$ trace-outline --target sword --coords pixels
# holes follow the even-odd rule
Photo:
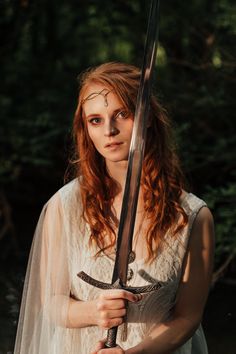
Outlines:
[[[131,142],[129,153],[128,164],[124,194],[122,204],[121,213],[118,231],[116,253],[111,285],[95,280],[83,272],[78,273],[78,276],[89,284],[102,289],[112,289],[119,288],[127,290],[133,293],[140,293],[149,292],[158,289],[161,285],[156,283],[142,287],[126,287],[129,258],[132,256],[132,242],[140,184],[146,137],[150,99],[151,87],[157,49],[158,25],[159,5],[159,0],[152,0],[149,15],[148,25],[140,83],[137,99]],[[107,338],[105,346],[109,348],[116,346],[117,326],[108,330]]]

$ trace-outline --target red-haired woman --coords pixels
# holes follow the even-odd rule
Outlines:
[[[207,354],[207,347],[200,323],[211,280],[213,257],[213,222],[211,214],[205,203],[194,195],[185,191],[182,174],[175,151],[168,117],[154,96],[151,97],[148,127],[133,243],[133,258],[129,266],[128,286],[148,285],[154,280],[163,284],[159,290],[139,296],[123,290],[98,290],[77,277],[78,271],[84,271],[92,277],[107,283],[111,282],[115,254],[116,238],[126,175],[127,165],[140,73],[136,67],[120,63],[106,63],[84,73],[81,77],[79,98],[74,123],[76,178],[59,190],[44,207],[37,227],[29,262],[14,354],[35,354],[144,353]],[[104,349],[104,342],[99,340],[105,338],[107,329],[119,325],[116,348]]]

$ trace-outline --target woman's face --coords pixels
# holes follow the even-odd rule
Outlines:
[[[133,126],[133,115],[126,109],[113,90],[100,84],[91,83],[84,93],[83,107],[84,119],[85,119],[89,136],[98,152],[105,158],[107,165],[110,162],[118,162],[128,160],[128,156]]]

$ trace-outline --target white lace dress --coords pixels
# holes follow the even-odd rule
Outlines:
[[[89,233],[89,226],[81,222],[80,209],[79,187],[78,182],[74,180],[59,190],[46,206],[39,223],[31,253],[28,269],[16,344],[15,353],[46,354],[90,354],[98,340],[106,337],[106,332],[94,326],[78,329],[70,329],[63,326],[62,314],[67,308],[65,302],[61,297],[71,296],[84,301],[93,299],[97,297],[99,289],[95,288],[78,278],[77,273],[82,270],[95,279],[109,283],[111,282],[114,260],[104,254],[97,258],[93,258],[94,252],[88,247]],[[203,201],[190,193],[182,200],[182,205],[189,217],[188,225],[182,230],[176,238],[172,238],[167,233],[165,250],[161,252],[151,266],[146,264],[143,260],[133,261],[129,266],[132,270],[133,275],[128,282],[128,286],[138,286],[147,285],[154,281],[162,282],[162,287],[158,290],[144,295],[141,301],[133,304],[129,304],[127,320],[127,338],[124,342],[122,336],[125,326],[119,326],[117,342],[124,349],[132,347],[142,341],[156,323],[169,319],[174,304],[180,278],[183,260],[187,247],[194,219],[201,208],[206,205]],[[199,327],[194,336],[175,352],[175,354],[207,354],[207,347],[202,329]],[[36,271],[39,275],[39,282],[31,279]],[[60,294],[60,302],[52,300],[59,297],[55,293]],[[38,293],[42,294],[36,307]],[[50,256],[53,251],[54,257]],[[57,309],[60,303],[60,310]],[[56,307],[56,311],[51,309]]]

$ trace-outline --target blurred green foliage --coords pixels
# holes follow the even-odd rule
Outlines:
[[[51,194],[61,182],[68,152],[68,138],[77,96],[77,76],[82,70],[105,61],[121,61],[141,65],[150,2],[139,0],[118,0],[114,2],[107,0],[74,0],[57,2],[56,0],[2,0],[0,6],[0,38],[1,42],[0,57],[1,86],[0,91],[0,179],[1,187],[11,204],[22,209],[34,203],[45,202],[43,192],[49,184]],[[159,46],[155,84],[158,95],[172,116],[176,130],[181,159],[193,191],[206,200],[211,208],[215,217],[217,242],[216,264],[220,264],[229,254],[236,252],[236,214],[235,210],[236,198],[235,175],[236,139],[235,130],[236,126],[234,90],[235,78],[234,48],[236,31],[236,13],[233,1],[227,0],[212,1],[208,0],[195,0],[188,3],[178,0],[161,2],[161,17]]]

